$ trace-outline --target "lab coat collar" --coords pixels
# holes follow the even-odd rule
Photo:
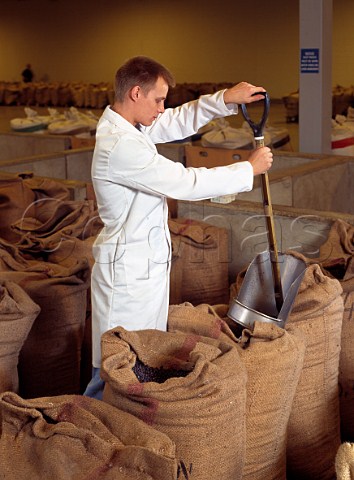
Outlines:
[[[140,129],[140,124],[136,127],[129,122],[123,117],[112,109],[110,105],[108,105],[105,109],[102,115],[102,117],[111,123],[124,129],[132,132],[136,133],[141,130]]]

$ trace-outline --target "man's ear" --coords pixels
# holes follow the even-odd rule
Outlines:
[[[130,91],[130,96],[133,101],[137,101],[141,94],[141,88],[138,86],[134,86]]]

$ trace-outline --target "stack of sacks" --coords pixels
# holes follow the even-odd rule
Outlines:
[[[186,83],[181,84],[177,84],[173,87],[169,89],[165,104],[166,104],[166,108],[174,108],[187,102],[197,99],[198,95],[193,85]]]
[[[68,395],[25,400],[14,393],[7,392],[0,395],[0,417],[2,421],[0,427],[0,453],[1,477],[7,480],[50,479],[67,479],[86,480],[90,479],[115,480],[177,480],[177,466],[174,444],[167,436],[153,429],[131,415],[100,401],[86,397]]]
[[[37,208],[31,217],[27,217],[13,224],[11,228],[21,236],[17,246],[23,255],[28,255],[41,261],[57,264],[70,269],[74,267],[78,259],[87,259],[89,266],[89,275],[94,263],[92,248],[98,232],[102,228],[102,224],[92,201],[77,202],[66,200],[58,200],[54,198],[44,197],[37,204]],[[84,329],[77,338],[77,348],[81,350],[81,370],[80,393],[84,389],[91,377],[91,318],[90,285],[87,289],[86,317]],[[78,393],[76,389],[73,393]]]
[[[247,329],[243,331],[241,338],[236,338],[234,324],[227,325],[229,320],[225,318],[228,305],[201,305],[194,307],[189,303],[170,307],[168,321],[168,331],[206,337],[229,343],[235,347],[239,353],[241,362],[247,371],[246,394],[246,424],[244,441],[246,448],[242,478],[252,480],[276,479],[283,480],[286,474],[286,448],[287,426],[294,396],[302,368],[304,356],[304,340],[301,332],[281,329],[272,325],[256,322],[253,332]],[[241,367],[234,365],[235,373]]]
[[[59,104],[59,92],[58,94],[59,87],[59,83],[57,82],[52,82],[54,83],[50,83],[48,89],[49,87],[50,103],[50,104],[54,106],[58,106]]]
[[[27,83],[23,83],[21,86],[20,94],[19,95],[18,104],[29,106],[35,104],[36,88],[36,84],[33,82],[29,82]]]
[[[7,391],[18,392],[19,387],[18,372],[18,360],[21,349],[40,311],[40,307],[34,303],[21,287],[15,283],[2,280],[0,284],[0,356],[1,360],[0,369],[0,393]]]
[[[119,327],[105,333],[102,337],[102,359],[101,376],[106,382],[103,396],[103,400],[133,415],[159,431],[169,436],[176,445],[176,452],[181,478],[200,480],[236,480],[242,478],[245,449],[244,436],[245,428],[246,372],[237,349],[230,342],[194,334],[148,330],[129,332]]]
[[[341,347],[341,335],[343,315],[343,307],[342,290],[338,281],[325,276],[318,264],[314,264],[307,267],[290,315],[286,327],[298,330],[304,334],[306,343],[306,349],[303,369],[295,396],[288,427],[287,474],[288,479],[298,479],[311,480],[315,478],[323,480],[332,480],[335,474],[334,467],[335,454],[340,444],[340,421],[338,381],[339,377],[339,363]]]
[[[80,377],[82,351],[89,351],[90,336],[86,334],[89,327],[89,306],[86,300],[89,296],[90,268],[93,262],[92,245],[101,225],[92,201],[71,201],[69,191],[53,180],[32,178],[22,179],[15,176],[0,185],[6,199],[4,206],[8,206],[9,225],[3,228],[4,234],[0,241],[0,267],[2,279],[14,282],[21,286],[41,310],[21,350],[19,366],[21,396],[31,397],[71,393],[80,393],[87,379],[83,382]],[[3,214],[6,220],[6,213],[4,209]]]
[[[311,479],[332,480],[334,476],[334,464],[335,454],[340,444],[339,390],[338,386],[342,323],[344,310],[341,285],[337,280],[324,274],[318,264],[311,262],[307,267],[291,312],[285,327],[286,331],[296,332],[304,338],[305,348],[304,363],[291,408],[287,429],[286,468],[287,468],[286,479]],[[232,289],[232,299],[236,297],[244,279],[246,270],[242,270],[238,275]],[[306,263],[307,259],[295,252],[286,253],[300,256]]]
[[[133,414],[167,435],[175,442],[180,469],[186,473],[185,478],[216,480],[257,479],[284,479],[286,471],[286,431],[292,403],[302,367],[304,355],[304,344],[301,333],[283,330],[268,324],[258,324],[253,332],[245,330],[241,339],[237,339],[227,324],[211,306],[203,304],[196,307],[189,303],[169,307],[168,332],[146,330],[138,332],[128,332],[121,328],[113,329],[102,336],[102,376],[106,383],[103,400]]]
[[[354,480],[354,443],[344,442],[339,448],[336,457],[335,461],[336,479],[339,480]]]
[[[35,104],[39,106],[46,106],[50,105],[50,94],[48,84],[47,82],[39,82],[36,84],[35,95]]]
[[[353,324],[354,316],[354,226],[347,223],[341,220],[337,220],[332,226],[327,239],[320,248],[320,252],[318,260],[324,273],[330,278],[335,278],[339,283],[343,291],[342,296],[344,304],[344,309],[341,339],[341,348],[339,370],[340,402],[341,426],[341,435],[343,440],[354,442],[354,394],[353,390],[354,374],[354,328]]]
[[[36,203],[35,213],[25,217],[12,224],[12,230],[19,235],[20,239],[16,245],[20,251],[31,254],[35,257],[68,266],[78,258],[86,257],[91,267],[93,263],[92,245],[102,225],[92,201],[63,201],[47,197]]]
[[[299,91],[298,91],[290,93],[286,96],[282,97],[283,102],[286,110],[286,121],[289,122],[296,122],[298,121],[299,113]]]
[[[103,109],[108,103],[108,95],[107,97],[108,88],[107,84],[101,83],[103,84],[90,85],[88,89],[88,101],[85,107],[89,107],[99,109]]]
[[[46,210],[50,202],[53,205],[62,201],[70,200],[70,190],[58,182],[50,179],[43,179],[24,175],[6,174],[2,174],[0,182],[0,237],[10,242],[15,243],[19,241],[22,235],[11,226],[16,223],[20,224],[27,217],[39,217],[39,212],[43,210],[43,204],[46,203]]]
[[[3,101],[4,105],[11,105],[18,104],[20,97],[21,88],[21,84],[18,82],[10,83],[12,82],[7,82],[5,85],[3,97]]]
[[[228,262],[228,229],[213,226],[204,222],[183,218],[169,219],[169,227],[172,243],[172,258],[170,292],[170,304],[177,304],[186,301],[194,304],[205,303],[214,304],[226,302],[229,295]]]
[[[332,225],[327,239],[320,248],[318,258],[306,258],[301,255],[301,258],[310,266],[307,268],[316,268],[314,265],[320,265],[321,272],[319,272],[317,267],[317,274],[322,277],[326,278],[326,282],[331,282],[330,285],[337,281],[338,288],[342,298],[343,306],[343,312],[341,326],[339,368],[339,391],[341,434],[342,440],[350,441],[354,441],[354,395],[352,387],[354,380],[354,349],[353,345],[354,331],[353,323],[354,313],[354,226],[342,220],[336,220]],[[330,289],[327,293],[330,299]]]
[[[0,81],[0,104],[4,103],[3,102],[4,93],[5,87],[5,82]]]
[[[62,82],[61,81],[58,85],[57,90],[57,105],[60,106],[68,106],[72,104],[72,99],[70,87],[70,83]]]
[[[332,88],[332,115],[333,117],[337,115],[342,115],[346,112],[348,107],[353,105],[354,99],[354,86],[346,87],[340,85],[336,85],[336,86]]]
[[[16,245],[10,244],[0,239],[0,273],[3,280],[11,281],[21,286],[35,303],[40,306],[41,310],[21,349],[19,361],[19,391],[22,396],[28,398],[69,393],[80,393],[80,374],[81,352],[85,326],[87,291],[89,287],[89,265],[87,260],[83,258],[76,260],[70,267],[37,259],[27,253],[23,253]]]
[[[30,214],[36,198],[35,192],[27,186],[21,177],[11,174],[1,176],[0,185],[0,237],[10,242],[15,242],[19,240],[20,236],[13,231],[11,227],[11,224],[22,218],[26,209]]]
[[[85,107],[85,91],[87,87],[87,84],[83,83],[74,83],[70,86],[71,90],[71,94],[73,99],[73,103],[75,107],[80,108]]]

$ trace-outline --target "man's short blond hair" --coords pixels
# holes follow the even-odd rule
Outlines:
[[[115,78],[115,100],[119,102],[123,102],[125,96],[133,87],[138,85],[147,93],[155,84],[158,78],[162,77],[168,85],[170,87],[175,86],[175,81],[173,76],[169,70],[161,64],[148,57],[142,56],[137,56],[132,58],[125,63],[117,70]]]

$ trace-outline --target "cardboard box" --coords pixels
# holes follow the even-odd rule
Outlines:
[[[171,143],[157,144],[156,147],[159,153],[165,157],[176,162],[179,162],[185,165],[185,146],[189,143],[185,142],[173,142]]]
[[[198,146],[192,145],[193,146],[186,145],[185,147],[186,167],[205,167],[212,168],[212,167],[229,165],[239,161],[244,161],[248,159],[252,151],[253,150],[237,149],[230,149],[207,147]]]
[[[71,137],[71,148],[74,149],[84,148],[88,147],[92,147],[92,149],[95,145],[95,136],[86,137],[72,136]]]

